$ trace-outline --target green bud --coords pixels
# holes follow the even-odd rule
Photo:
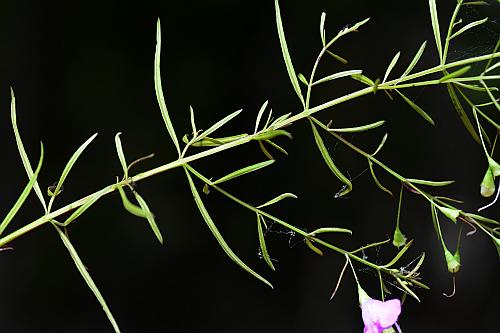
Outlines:
[[[441,214],[442,213],[451,220],[456,223],[457,218],[459,215],[461,210],[455,209],[439,206],[436,207],[440,210]]]
[[[492,196],[495,192],[495,188],[494,177],[492,171],[490,167],[489,166],[482,181],[480,187],[480,194],[484,197],[488,197]]]
[[[490,157],[488,159],[489,166],[494,177],[500,176],[500,164],[498,163]]]
[[[403,233],[401,232],[399,228],[396,228],[394,232],[393,239],[393,245],[398,248],[405,245],[407,240],[407,239]]]
[[[447,263],[448,271],[451,273],[457,273],[459,270],[461,265],[460,260],[460,255],[458,251],[457,251],[454,256],[450,251],[446,249],[445,252],[445,258]]]

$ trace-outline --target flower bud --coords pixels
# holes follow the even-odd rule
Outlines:
[[[492,196],[495,192],[495,186],[493,173],[490,167],[488,167],[488,168],[483,179],[481,183],[480,192],[480,194],[484,197],[488,197]]]
[[[460,260],[460,255],[458,251],[457,251],[454,256],[450,251],[446,249],[445,252],[445,258],[447,263],[448,271],[451,273],[457,273],[459,270],[461,265]]]
[[[394,232],[393,239],[393,245],[398,248],[405,245],[407,240],[407,239],[403,233],[401,232],[399,228],[396,228]]]

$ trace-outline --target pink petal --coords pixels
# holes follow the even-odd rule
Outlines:
[[[398,299],[394,299],[384,302],[375,299],[371,299],[361,304],[362,310],[362,314],[363,320],[365,324],[365,331],[368,327],[369,330],[373,326],[384,328],[389,328],[396,322],[399,315],[401,311],[401,304]]]

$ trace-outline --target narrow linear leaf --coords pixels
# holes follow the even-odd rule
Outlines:
[[[312,251],[321,256],[325,255],[324,254],[323,251],[314,245],[312,244],[311,240],[306,237],[305,236],[304,240],[306,244]]]
[[[259,208],[259,209],[264,207],[272,205],[286,198],[290,198],[297,199],[297,197],[295,194],[291,193],[284,193],[274,198],[259,206],[256,207]]]
[[[417,179],[413,179],[407,178],[406,181],[410,183],[423,185],[434,186],[446,186],[451,184],[455,182],[454,180],[446,181],[433,181]]]
[[[454,82],[454,85],[460,87],[471,90],[476,91],[485,92],[486,90],[486,89],[477,85],[468,84],[461,82]],[[489,90],[492,91],[497,91],[500,90],[496,87],[490,87]],[[500,65],[500,62],[499,63]]]
[[[411,277],[418,272],[418,271],[423,263],[425,259],[425,252],[423,252],[414,268],[407,274],[406,273],[405,277]]]
[[[235,178],[258,170],[268,166],[274,163],[276,161],[274,160],[268,160],[266,161],[260,162],[240,169],[220,178],[212,183],[213,185],[228,181]]]
[[[467,213],[466,216],[480,221],[489,223],[493,224],[500,225],[500,222],[496,220],[479,215],[471,213]]]
[[[260,122],[261,118],[267,107],[268,103],[268,101],[266,100],[261,107],[258,113],[256,120],[254,133],[255,133],[259,130],[258,129]]]
[[[249,135],[245,133],[242,134],[233,136],[232,136],[217,138],[206,137],[203,139],[196,142],[192,144],[192,146],[199,147],[204,147],[217,146],[234,141],[241,139]],[[190,142],[189,141],[187,138],[182,140],[186,143]]]
[[[483,74],[485,74],[491,71],[496,69],[496,68],[500,67],[500,61],[496,63],[492,66],[486,68]]]
[[[68,251],[76,266],[78,270],[89,287],[102,307],[108,319],[112,325],[116,333],[119,333],[120,331],[119,327],[104,298],[88,272],[85,266],[81,260],[76,250],[72,244],[69,239],[65,234],[58,226],[54,225],[60,237]]]
[[[127,165],[122,146],[120,138],[121,132],[118,132],[115,136],[115,144],[117,152],[118,157],[122,167],[124,174],[124,178],[122,179],[127,179],[128,177],[128,169]]]
[[[406,282],[401,280],[399,277],[395,277],[395,278],[400,285],[404,290],[407,293],[414,298],[419,302],[420,302],[420,300],[416,294],[408,287]]]
[[[43,145],[44,144],[40,143],[40,156],[38,164],[36,169],[34,173],[30,178],[30,180],[13,206],[0,224],[0,236],[15,216],[25,201],[35,184],[43,162],[44,154],[44,150]]]
[[[490,90],[490,89],[483,80],[480,80],[480,82],[486,90],[488,95],[498,111],[500,111],[500,105],[496,98],[493,95]]]
[[[216,239],[221,247],[228,256],[233,261],[246,271],[252,275],[272,288],[271,283],[254,271],[243,262],[239,258],[231,249],[225,241],[213,221],[205,207],[203,202],[196,188],[189,172],[185,166],[184,167],[185,172],[196,204],[205,222]]]
[[[302,73],[298,73],[297,76],[300,81],[301,82],[305,85],[308,86],[309,84],[306,78]]]
[[[466,25],[452,35],[451,35],[449,39],[451,40],[466,31],[472,28],[482,24],[486,22],[488,20],[487,16],[486,18],[472,22]]]
[[[252,140],[260,141],[261,140],[270,140],[276,137],[281,136],[285,136],[289,138],[290,139],[292,139],[292,135],[288,132],[284,130],[269,130],[267,131],[262,133],[254,137]]]
[[[61,226],[65,226],[69,225],[69,224],[80,216],[89,208],[103,196],[109,192],[108,188],[105,188],[100,191],[96,193],[91,197],[81,206],[72,213],[65,221]]]
[[[385,133],[382,139],[377,148],[373,154],[370,156],[374,156],[382,149],[385,144],[385,141],[386,143],[388,137],[388,133]]]
[[[384,121],[379,121],[365,125],[355,127],[345,128],[333,128],[329,129],[329,131],[343,133],[361,132],[373,129],[378,127],[384,124],[386,122]]]
[[[424,41],[421,45],[419,49],[412,60],[407,68],[404,72],[402,76],[400,77],[396,83],[397,84],[398,83],[411,72],[418,62],[422,55],[425,49],[427,41]]]
[[[354,74],[350,77],[356,80],[369,86],[374,86],[375,84],[375,82],[369,78],[361,74]]]
[[[466,66],[464,67],[459,69],[451,73],[444,75],[441,79],[440,77],[439,82],[444,82],[448,80],[456,78],[461,76],[467,72],[471,69],[471,66]]]
[[[458,97],[452,84],[446,83],[447,89],[453,105],[463,124],[471,136],[477,143],[481,143],[480,137],[476,131],[474,126],[465,111]]]
[[[265,140],[265,142],[269,144],[282,153],[286,155],[288,155],[288,152],[280,146],[272,141],[270,140]]]
[[[347,177],[344,176],[341,172],[336,166],[331,158],[325,145],[321,137],[311,119],[310,122],[316,143],[327,165],[337,178],[347,186],[344,190],[339,193],[339,196],[342,196],[352,191],[352,184]]]
[[[220,120],[213,125],[205,131],[201,133],[198,137],[196,141],[197,142],[203,139],[224,125],[238,115],[243,110],[239,110],[234,112]]]
[[[344,228],[332,227],[324,227],[317,229],[307,234],[309,235],[307,236],[314,237],[319,234],[326,233],[348,233],[352,235],[352,231],[348,229]]]
[[[382,82],[383,83],[386,81],[389,75],[393,68],[396,64],[400,56],[400,52],[397,52],[396,54],[391,61],[386,71],[383,79]]]
[[[443,59],[442,45],[441,40],[441,34],[439,24],[438,15],[436,5],[436,1],[434,0],[429,0],[429,4],[431,20],[434,35],[440,61]]]
[[[280,125],[280,123],[287,119],[291,114],[292,113],[288,113],[283,115],[282,115],[272,122],[270,126],[269,127],[270,129],[274,129],[276,127]]]
[[[297,78],[288,49],[286,41],[282,22],[278,0],[275,0],[276,21],[277,25],[278,34],[280,42],[283,57],[286,65],[287,71],[291,81],[293,87],[301,102],[303,106],[305,105],[303,96],[301,92],[299,84]]]
[[[258,141],[259,146],[266,157],[270,160],[274,160],[274,158],[267,149],[262,142],[263,141]]]
[[[356,23],[352,26],[345,28],[340,31],[338,35],[342,36],[352,32],[356,31],[363,25],[367,23],[370,19],[371,18],[365,18],[367,19],[363,19],[363,20]]]
[[[336,54],[335,54],[328,50],[326,50],[327,54],[329,55],[336,60],[345,65],[346,64],[349,62],[344,58]]]
[[[163,244],[163,238],[161,233],[156,223],[154,216],[150,210],[146,202],[137,192],[138,191],[133,191],[134,195],[141,208],[144,212],[149,223],[155,235],[160,243]]]
[[[411,240],[404,245],[404,246],[390,262],[385,265],[384,265],[380,267],[389,268],[392,266],[399,260],[412,244],[413,242],[413,240]]]
[[[400,92],[399,90],[395,89],[396,92],[404,99],[407,104],[411,107],[427,121],[431,124],[434,125],[435,125],[433,119],[422,109],[416,104]]]
[[[32,168],[28,157],[26,152],[18,129],[17,122],[16,109],[16,105],[14,91],[12,87],[10,87],[11,95],[11,121],[19,153],[24,167],[29,179],[32,179],[34,173]],[[37,181],[35,181],[34,185],[34,189],[37,196],[42,204],[44,211],[47,211],[47,208],[44,196]]]
[[[258,213],[257,216],[257,220],[258,234],[260,247],[262,255],[265,261],[272,270],[275,270],[275,268],[268,253],[264,234],[263,232],[261,218],[262,218]]]
[[[162,117],[166,126],[168,132],[172,140],[179,155],[181,152],[177,137],[172,123],[169,115],[165,101],[162,87],[161,76],[160,60],[161,50],[161,30],[160,19],[157,20],[156,45],[154,67],[154,76],[155,90],[157,99],[160,109]]]
[[[194,111],[191,105],[190,108],[190,119],[192,130],[193,136],[195,136],[197,135],[197,131],[195,122]]]
[[[464,2],[463,4],[464,6],[469,5],[489,5],[489,3],[485,1],[472,1],[468,2]]]
[[[119,193],[122,200],[123,205],[126,210],[133,215],[143,218],[147,218],[149,214],[146,212],[140,207],[132,203],[127,197],[122,187],[118,186],[117,185],[117,189]]]
[[[325,30],[324,26],[326,18],[326,13],[324,12],[322,12],[320,20],[320,35],[323,47],[324,46],[326,45],[325,34]]]
[[[346,70],[348,71],[343,71],[332,74],[322,78],[312,83],[312,86],[329,81],[344,77],[360,74],[362,73],[362,70]]]
[[[393,193],[388,189],[382,185],[376,176],[373,167],[373,163],[369,160],[368,160],[370,172],[375,183],[380,189],[392,196],[393,196]]]

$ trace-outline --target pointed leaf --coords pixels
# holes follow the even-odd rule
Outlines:
[[[347,188],[339,193],[338,196],[342,196],[348,193],[352,190],[352,184],[347,177],[344,176],[341,172],[336,166],[331,158],[325,145],[315,126],[310,119],[310,123],[315,139],[316,143],[327,165],[337,178],[345,184]]]
[[[156,45],[155,57],[154,66],[154,76],[155,90],[157,99],[160,109],[162,117],[166,126],[168,132],[174,144],[179,155],[181,153],[177,137],[172,123],[169,115],[165,101],[162,87],[161,76],[160,60],[161,50],[161,30],[160,19],[157,20]]]
[[[400,80],[401,80],[409,74],[416,65],[417,64],[425,49],[427,41],[424,41],[421,45],[419,49],[415,55],[413,59],[403,74],[398,80],[396,83],[396,84],[400,82]]]
[[[269,144],[282,153],[286,155],[288,155],[288,152],[280,146],[273,142],[274,141],[269,140],[265,140],[265,142]]]
[[[216,239],[221,247],[228,256],[233,261],[246,271],[252,275],[272,288],[274,287],[265,279],[246,265],[243,261],[240,260],[227,244],[217,228],[205,207],[203,202],[200,197],[198,191],[195,186],[190,174],[186,167],[184,167],[185,172],[196,204],[205,222]]]
[[[262,221],[261,223],[262,216],[258,215],[257,213],[257,218],[258,234],[260,247],[262,255],[265,261],[272,270],[275,270],[275,268],[270,257],[268,253],[264,235],[262,227]]]
[[[291,193],[284,193],[274,198],[259,206],[257,206],[258,209],[262,208],[266,206],[272,205],[286,198],[292,198],[297,199],[297,197],[295,194]]]
[[[450,40],[458,36],[464,32],[472,28],[484,23],[488,20],[487,16],[486,18],[472,22],[466,25],[452,35],[450,36],[449,40]]]
[[[264,112],[267,107],[268,103],[268,101],[266,100],[261,107],[258,113],[256,120],[254,133],[255,133],[259,130],[258,129],[260,122],[262,116]]]
[[[320,22],[320,36],[322,41],[322,45],[324,46],[326,45],[325,34],[325,30],[324,26],[326,18],[326,13],[324,12],[322,12]]]
[[[143,218],[147,218],[149,214],[140,207],[132,203],[127,197],[125,193],[125,192],[121,186],[117,186],[117,189],[121,197],[124,208],[130,213],[136,216]]]
[[[408,249],[412,244],[414,240],[410,240],[397,254],[388,264],[381,266],[381,267],[385,268],[389,268],[395,264],[402,256]]]
[[[141,208],[144,212],[149,223],[154,233],[161,244],[163,244],[163,238],[161,233],[156,223],[154,216],[150,210],[147,204],[143,198],[135,191],[133,191],[135,197]]]
[[[466,73],[467,72],[471,69],[471,66],[466,66],[464,67],[459,69],[451,73],[444,75],[441,79],[440,77],[439,82],[444,82],[448,80],[450,80],[454,78],[459,77]]]
[[[224,125],[238,115],[243,110],[239,110],[234,112],[220,120],[198,136],[196,142],[198,142],[217,130],[218,129]]]
[[[411,107],[418,113],[427,121],[431,124],[434,125],[434,122],[430,116],[422,109],[416,104],[396,89],[395,91],[404,99],[407,104]]]
[[[287,71],[291,81],[293,87],[301,102],[303,106],[305,105],[303,96],[301,92],[299,84],[297,78],[288,49],[284,33],[283,27],[278,0],[275,0],[276,21],[277,25],[278,34],[280,42],[283,57],[286,65]]]
[[[418,184],[432,186],[444,186],[449,185],[455,182],[454,180],[446,181],[431,181],[427,180],[413,179],[407,178],[406,181],[414,184]]]
[[[307,234],[309,235],[307,236],[314,237],[319,234],[326,233],[348,233],[352,235],[352,231],[348,229],[344,228],[332,227],[324,227],[317,229]]]
[[[193,136],[196,136],[197,134],[196,123],[195,125],[194,111],[191,105],[190,108],[190,119],[192,130]]]
[[[342,133],[346,133],[361,132],[373,129],[378,127],[384,124],[386,122],[384,121],[379,121],[365,125],[355,127],[347,128],[333,128],[329,129],[329,131]]]
[[[118,333],[120,332],[118,325],[98,288],[94,282],[80,258],[76,250],[72,244],[69,239],[65,234],[59,227],[54,225],[63,243],[67,249],[77,268],[80,273],[100,304],[113,327],[115,332]]]
[[[356,80],[369,86],[374,86],[375,84],[375,82],[369,78],[361,74],[354,74],[350,77]]]
[[[118,132],[115,136],[115,144],[117,152],[118,157],[122,167],[124,174],[124,178],[122,179],[127,179],[128,177],[128,169],[121,142],[120,138],[121,132]]]
[[[358,75],[362,73],[362,70],[346,70],[348,71],[343,71],[332,74],[322,78],[314,82],[313,82],[312,86],[322,83],[340,78],[354,75]]]
[[[28,183],[15,203],[11,209],[0,224],[0,236],[6,228],[19,210],[26,199],[30,193],[35,184],[43,162],[44,154],[43,144],[41,142],[40,147],[40,156],[38,164],[36,169],[34,173],[30,178]]]
[[[308,86],[309,84],[306,78],[302,73],[298,73],[297,78],[298,76],[298,78],[304,85]]]
[[[325,255],[324,254],[323,251],[314,245],[312,244],[311,240],[306,237],[305,236],[304,240],[306,244],[312,251],[321,256]]]
[[[266,160],[268,161],[261,162],[242,168],[231,173],[225,176],[220,178],[212,183],[213,185],[222,183],[223,182],[228,181],[232,179],[258,170],[268,166],[275,162],[275,160]]]
[[[477,143],[481,143],[480,138],[476,131],[474,126],[470,120],[457,96],[452,84],[447,83],[446,85],[451,100],[454,107],[468,132]]]
[[[65,227],[66,226],[68,225],[73,221],[80,216],[89,208],[103,196],[111,191],[108,189],[110,188],[106,187],[93,195],[93,196],[89,197],[87,201],[70,215],[61,226]]]
[[[328,50],[326,50],[327,54],[329,55],[336,60],[345,65],[346,64],[349,62],[344,58],[336,54],[335,54]]]
[[[431,20],[434,35],[437,48],[440,61],[443,59],[442,45],[441,40],[441,34],[439,24],[438,15],[436,5],[436,1],[434,0],[429,0],[429,4]]]
[[[381,184],[375,174],[373,167],[373,163],[369,160],[368,159],[370,172],[374,181],[379,188],[385,192],[392,196],[393,194],[392,192]]]
[[[391,61],[385,73],[384,78],[382,81],[383,84],[387,79],[394,66],[395,66],[400,56],[400,52],[397,52],[396,54]]]
[[[16,107],[15,98],[14,92],[12,87],[10,87],[11,93],[11,120],[14,133],[19,153],[21,157],[22,162],[29,179],[32,179],[33,175],[33,170],[23,144],[17,125]],[[35,181],[34,188],[35,192],[37,195],[45,211],[47,211],[47,208],[43,194],[37,181]]]
[[[377,148],[373,154],[370,156],[375,156],[383,147],[384,146],[389,134],[385,133],[382,139]]]

